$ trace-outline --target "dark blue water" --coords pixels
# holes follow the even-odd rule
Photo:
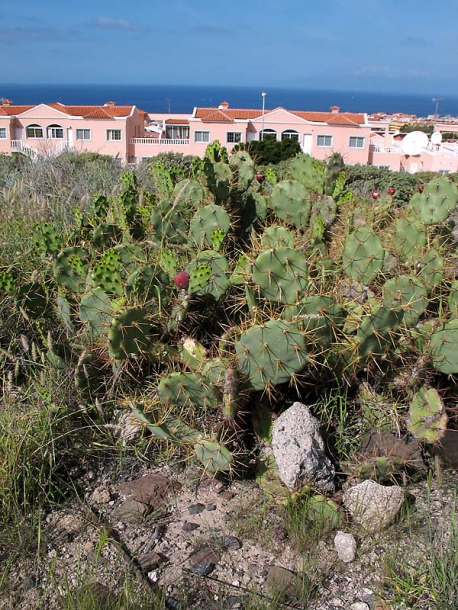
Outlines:
[[[226,101],[234,108],[262,108],[262,89],[250,87],[216,86],[138,85],[0,85],[0,98],[7,98],[12,100],[14,104],[33,104],[59,102],[70,105],[102,104],[110,100],[115,101],[118,105],[133,104],[150,113],[158,112],[191,113],[195,106],[218,106],[222,101]],[[340,106],[342,111],[375,113],[380,112],[394,113],[401,112],[423,117],[436,113],[436,103],[430,95],[413,95],[331,90],[313,90],[286,88],[266,88],[265,109],[272,109],[280,106],[292,110],[327,111],[333,105]],[[458,97],[438,95],[441,100],[437,103],[440,116],[458,116]]]

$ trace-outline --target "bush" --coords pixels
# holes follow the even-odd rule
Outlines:
[[[292,138],[288,138],[278,142],[274,137],[267,136],[262,141],[254,141],[237,145],[233,151],[241,150],[245,150],[250,154],[257,165],[267,165],[272,164],[276,165],[282,161],[285,161],[301,153],[301,147],[298,140]]]

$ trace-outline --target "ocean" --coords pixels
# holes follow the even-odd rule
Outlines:
[[[105,85],[61,84],[45,85],[41,84],[25,85],[0,84],[0,99],[5,98],[12,100],[14,104],[33,104],[59,102],[69,105],[81,105],[102,104],[113,99],[118,105],[133,104],[149,113],[163,113],[169,111],[173,113],[191,113],[195,106],[208,107],[218,106],[222,101],[226,101],[234,108],[262,108],[262,89],[258,87],[161,85]],[[379,112],[393,113],[400,112],[425,117],[436,113],[436,107],[440,116],[458,116],[458,97],[453,96],[409,95],[403,94],[329,90],[311,90],[296,88],[266,88],[265,106],[267,110],[281,106],[290,110],[327,111],[333,105],[339,106],[341,111],[374,113]]]

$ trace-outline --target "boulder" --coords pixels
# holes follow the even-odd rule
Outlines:
[[[367,533],[371,533],[379,531],[388,526],[396,517],[403,503],[405,494],[403,489],[398,486],[383,486],[371,480],[367,480],[343,492],[343,503],[345,507],[351,515],[355,523],[359,524]]]
[[[319,430],[321,422],[312,415],[307,407],[301,403],[296,402],[279,417],[273,426],[272,437],[272,448],[278,468],[279,475],[284,484],[291,490],[308,484],[320,491],[326,493],[334,493],[334,482],[335,470],[325,452],[325,446]]]
[[[334,545],[339,557],[339,559],[345,563],[350,563],[355,559],[356,549],[356,541],[353,535],[349,533],[338,531],[334,539]]]

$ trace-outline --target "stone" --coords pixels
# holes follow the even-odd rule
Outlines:
[[[350,610],[370,610],[369,605],[364,602],[355,602],[350,606]]]
[[[154,552],[150,552],[138,556],[137,560],[139,565],[144,571],[148,572],[157,568],[160,564],[165,562],[165,558],[158,553]]]
[[[276,592],[285,591],[293,589],[297,581],[297,573],[277,565],[271,565],[267,567],[266,583],[269,589]]]
[[[234,551],[239,549],[243,546],[242,545],[241,541],[237,538],[231,535],[224,535],[219,538],[219,542],[221,546],[225,549]]]
[[[216,564],[220,559],[220,553],[218,548],[218,550],[204,544],[198,547],[193,551],[189,557],[190,560],[193,565],[198,564],[208,564],[206,563]]]
[[[205,505],[201,503],[197,503],[188,507],[188,510],[189,514],[194,515],[199,514],[205,510]]]
[[[201,576],[206,576],[210,574],[215,568],[215,564],[211,563],[199,563],[193,565],[190,570],[192,573]]]
[[[102,485],[94,489],[90,497],[91,501],[97,504],[106,504],[110,501],[111,497],[108,488]]]
[[[352,562],[355,558],[356,550],[356,541],[353,535],[342,531],[338,531],[335,536],[334,541],[334,545],[339,557],[344,563],[348,563]]]
[[[119,492],[123,496],[144,504],[153,509],[157,510],[165,506],[168,502],[171,496],[178,492],[181,488],[180,484],[159,474],[148,474],[132,481],[119,484],[116,488]]]
[[[272,434],[272,447],[281,480],[291,490],[309,484],[321,492],[330,493],[334,492],[334,481],[335,471],[330,459],[326,456],[324,443],[320,433],[320,422],[312,415],[307,407],[301,403],[295,402],[292,406],[279,416],[274,424]]]
[[[218,507],[214,504],[207,504],[206,509],[208,511],[215,511],[217,508]]]
[[[373,533],[382,530],[390,524],[396,517],[403,503],[405,495],[403,489],[398,486],[383,486],[371,480],[367,480],[343,492],[343,503],[345,507],[351,515],[355,523],[359,524],[367,533]]]
[[[192,532],[199,528],[200,527],[199,524],[185,521],[182,526],[182,530],[186,532]]]
[[[138,521],[145,515],[148,510],[148,506],[146,504],[137,501],[133,499],[127,499],[124,503],[114,509],[112,513],[112,517],[116,519],[131,521]]]

